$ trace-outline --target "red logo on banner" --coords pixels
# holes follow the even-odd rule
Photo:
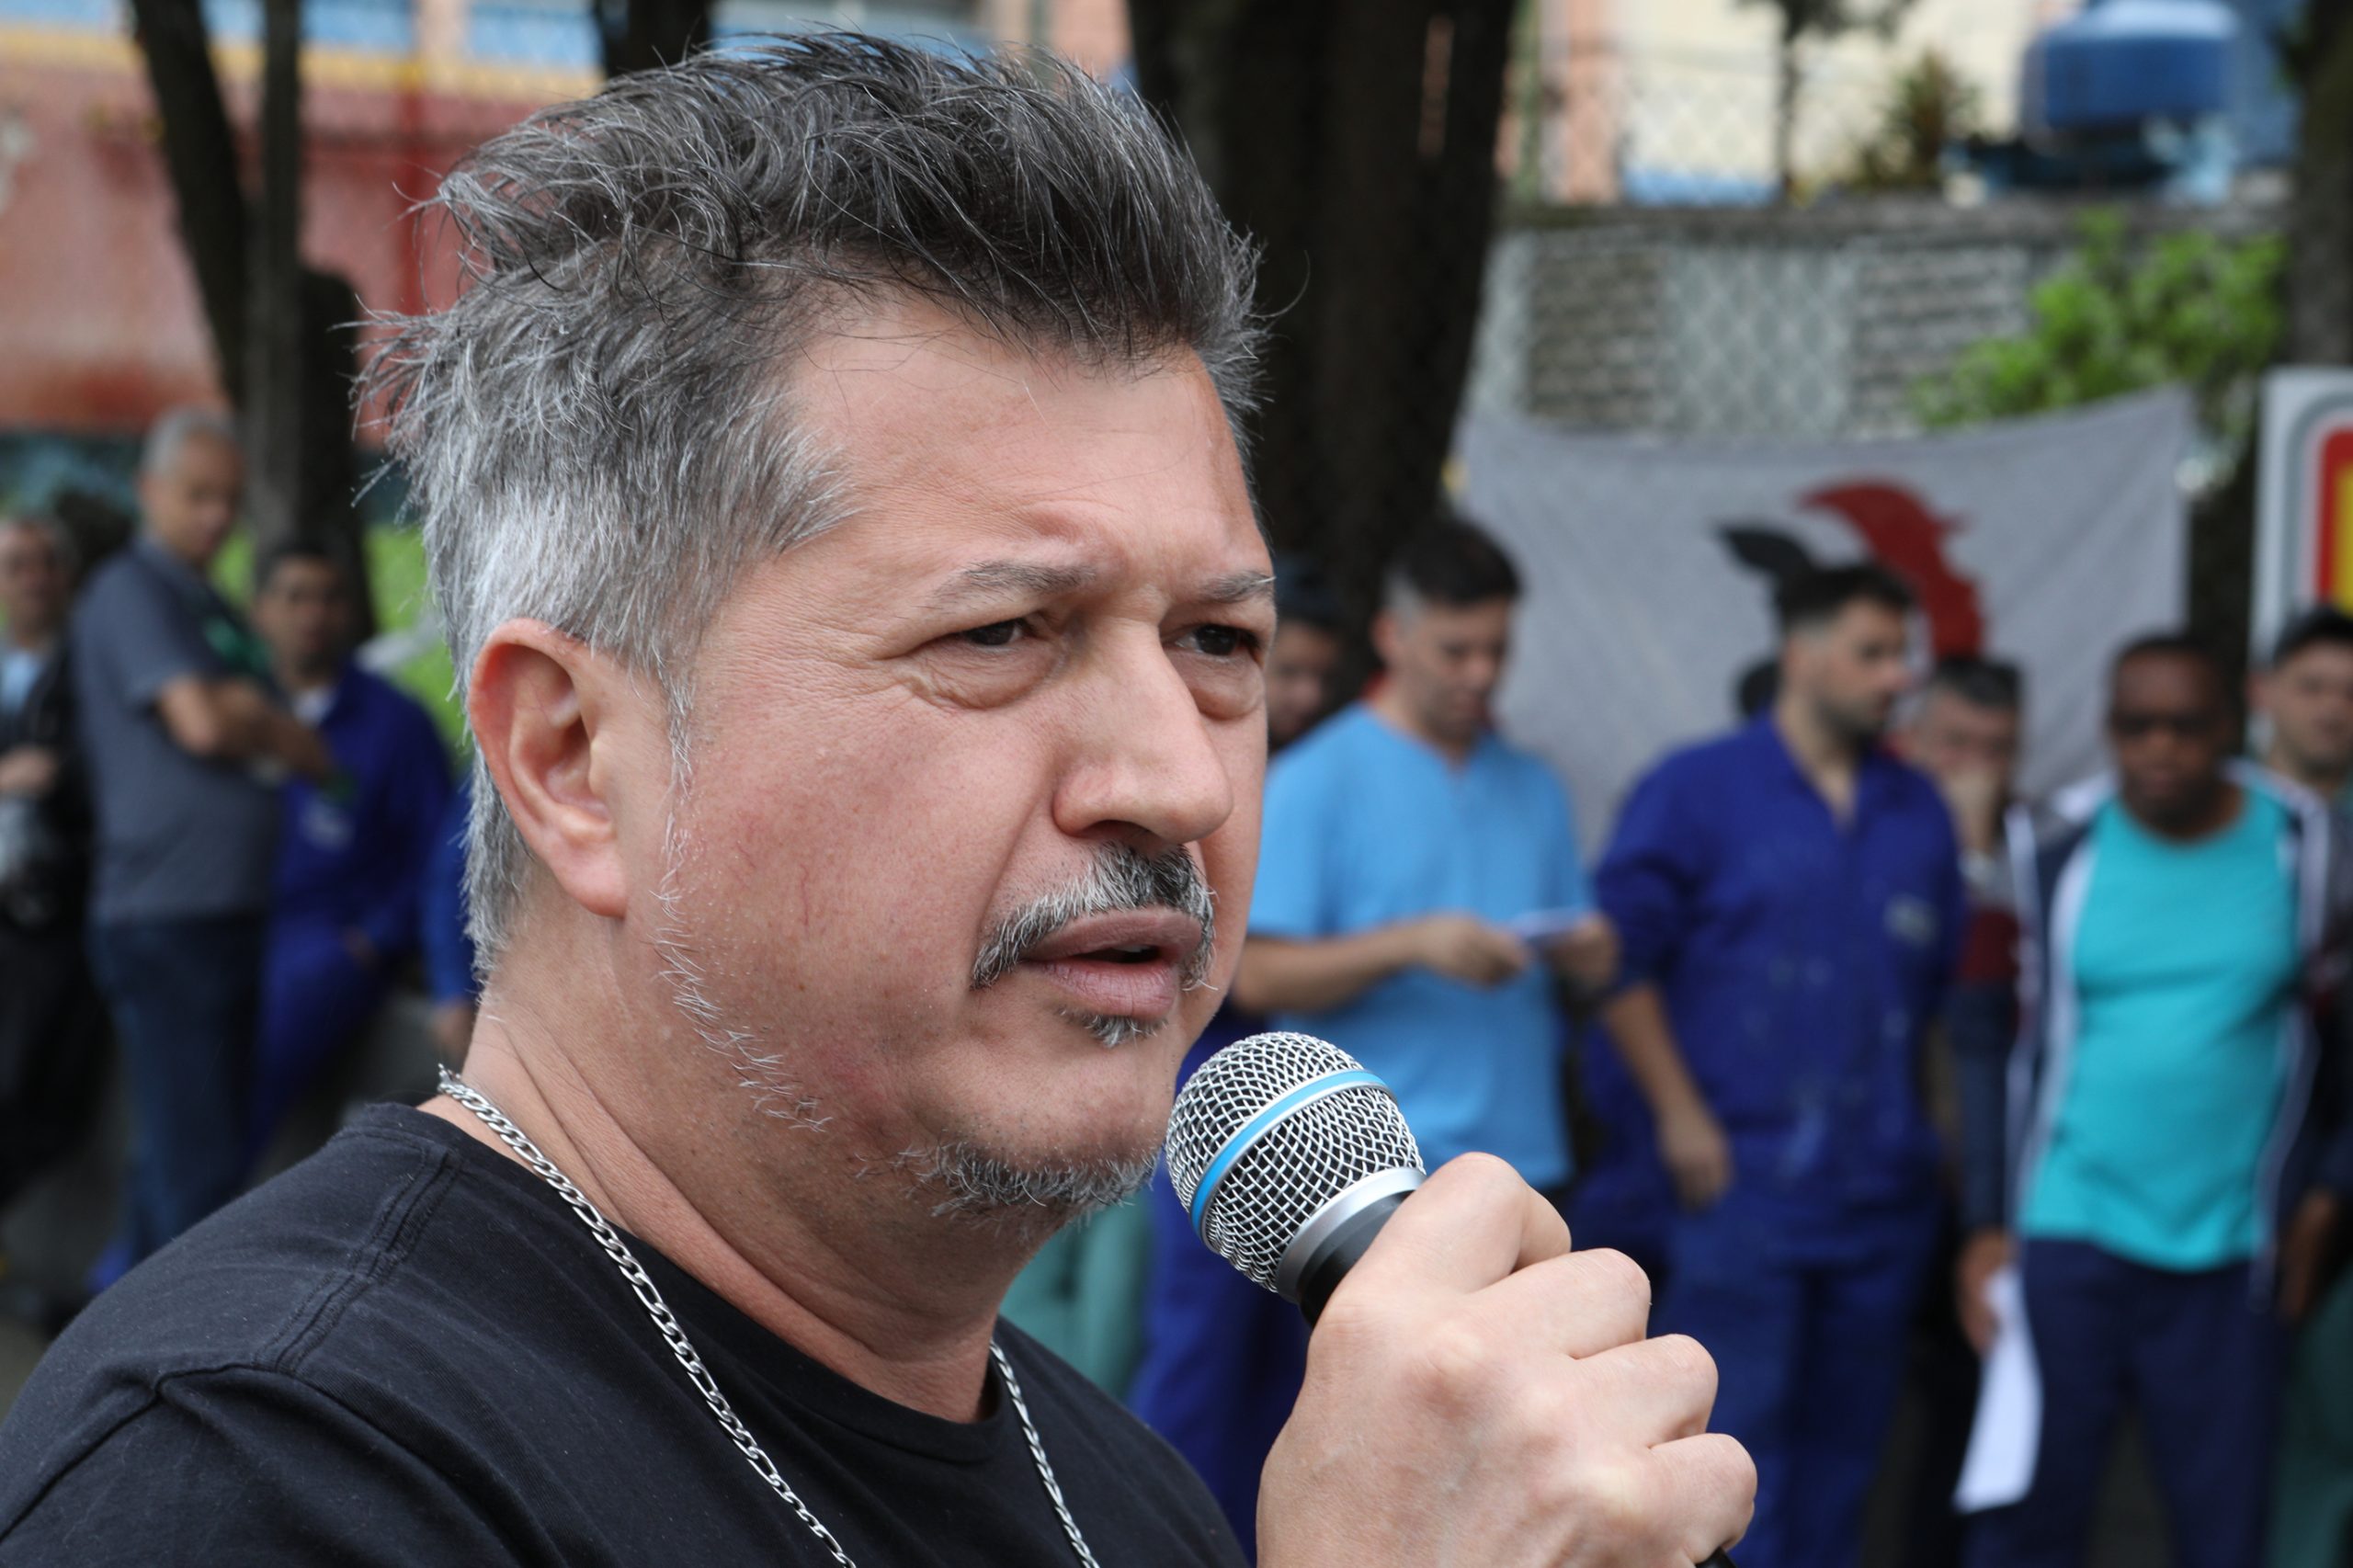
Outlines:
[[[1985,643],[1985,626],[1976,583],[1958,571],[1945,553],[1944,541],[1959,526],[1934,515],[1917,496],[1903,487],[1884,482],[1857,482],[1817,490],[1802,498],[1802,505],[1831,511],[1859,534],[1875,558],[1907,583],[1917,596],[1928,624],[1933,653],[1938,658],[1982,653]]]
[[[1820,488],[1800,498],[1800,506],[1830,512],[1859,538],[1872,558],[1904,581],[1919,599],[1935,658],[1982,653],[1986,642],[1985,620],[1976,581],[1959,571],[1945,551],[1945,540],[1961,526],[1937,516],[1910,490],[1884,481],[1855,481]],[[1778,584],[1816,566],[1802,544],[1780,528],[1745,521],[1723,525],[1721,531],[1736,558]]]

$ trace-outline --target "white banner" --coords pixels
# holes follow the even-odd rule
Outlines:
[[[2044,417],[1918,438],[1768,444],[1577,434],[1518,419],[1480,415],[1465,421],[1457,443],[1463,511],[1498,535],[1522,571],[1526,590],[1498,713],[1505,733],[1547,757],[1572,789],[1587,845],[1605,837],[1627,785],[1668,749],[1730,726],[1740,674],[1774,650],[1774,583],[1790,571],[1876,556],[1920,596],[1919,655],[1980,653],[2018,662],[2026,673],[2029,726],[2023,785],[2041,792],[2100,767],[2106,663],[2122,640],[2177,624],[2182,612],[2188,509],[2175,476],[2192,427],[2188,397],[2170,389]]]

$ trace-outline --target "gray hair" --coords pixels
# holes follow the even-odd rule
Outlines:
[[[1188,348],[1204,363],[1240,439],[1261,330],[1249,307],[1256,257],[1223,219],[1192,162],[1139,102],[1042,53],[959,60],[857,35],[834,32],[716,51],[615,81],[591,99],[544,109],[481,148],[445,179],[434,202],[458,231],[471,284],[447,311],[403,320],[361,389],[387,400],[388,447],[405,465],[422,517],[433,586],[461,682],[494,628],[517,616],[542,619],[649,676],[666,699],[680,765],[696,639],[744,570],[838,522],[850,511],[833,461],[797,426],[787,371],[799,344],[891,296],[927,299],[1002,341],[1077,355],[1088,365],[1138,364]],[[530,857],[477,757],[467,857],[472,929],[486,970],[502,946]]]
[[[216,439],[234,449],[242,449],[237,426],[231,416],[211,409],[194,405],[181,405],[166,411],[151,425],[143,442],[138,472],[144,476],[164,472],[176,461],[181,450],[191,438]]]

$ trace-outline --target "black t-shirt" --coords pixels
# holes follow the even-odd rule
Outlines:
[[[51,1350],[0,1430],[0,1565],[280,1564],[761,1564],[829,1562],[814,1536],[753,1471],[686,1378],[634,1294],[579,1220],[539,1177],[439,1119],[390,1106],[373,1109],[319,1154],[199,1226],[98,1300]],[[734,1408],[790,1483],[860,1565],[1055,1565],[1076,1561],[993,1372],[988,1414],[971,1424],[935,1419],[861,1389],[779,1340],[650,1249],[632,1245]],[[1072,1369],[1008,1324],[998,1331],[1074,1517],[1105,1566],[1240,1564],[1241,1555],[1210,1495],[1175,1453]]]

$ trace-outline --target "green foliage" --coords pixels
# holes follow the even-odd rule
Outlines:
[[[414,526],[378,526],[365,530],[369,582],[377,624],[382,633],[406,630],[426,614],[429,603],[422,531]],[[434,719],[452,754],[461,757],[468,754],[465,715],[454,693],[455,682],[452,661],[444,639],[437,638],[389,674],[390,679],[417,699]]]
[[[1856,150],[1853,165],[1843,183],[1857,190],[1934,190],[1941,185],[1944,149],[1973,133],[1979,128],[1983,97],[1978,87],[1960,74],[1942,53],[1930,48],[1898,75],[1870,138]]]
[[[1965,351],[1947,373],[1915,385],[1912,398],[1918,416],[1932,428],[2062,409],[2170,382],[2183,383],[2194,393],[2204,434],[2225,460],[2235,460],[2253,427],[2257,374],[2270,360],[2283,326],[2279,285],[2286,247],[2275,237],[2233,242],[2201,231],[2172,234],[2136,251],[2120,217],[2109,211],[2086,219],[2082,248],[2029,295],[2030,327],[2021,335],[1981,341]]]

